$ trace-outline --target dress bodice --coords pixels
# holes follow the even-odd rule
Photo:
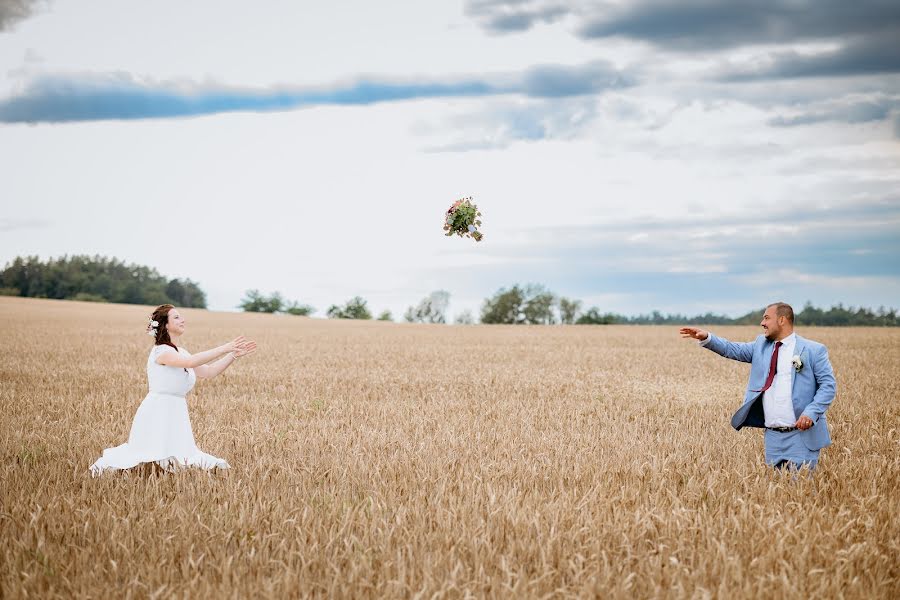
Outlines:
[[[158,393],[185,396],[190,392],[196,381],[195,369],[161,365],[156,363],[156,359],[164,352],[175,352],[170,346],[160,345],[152,347],[147,364],[147,369],[149,388],[150,393]],[[190,356],[189,352],[183,348],[179,348],[178,352],[185,356]]]

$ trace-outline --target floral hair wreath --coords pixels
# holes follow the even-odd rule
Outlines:
[[[148,323],[147,330],[147,334],[151,336],[156,337],[159,325],[158,321],[154,320],[151,315]]]

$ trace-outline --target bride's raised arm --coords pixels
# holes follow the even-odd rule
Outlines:
[[[254,353],[258,347],[254,341],[247,341],[240,344],[232,351],[228,353],[220,359],[212,363],[195,368],[195,373],[198,378],[207,379],[214,377],[221,373],[234,363],[236,359]]]
[[[161,365],[174,367],[187,368],[197,368],[221,356],[230,352],[234,352],[237,348],[246,343],[244,336],[240,336],[232,341],[222,345],[196,354],[185,356],[175,351],[167,352],[161,352],[157,358],[156,363]]]

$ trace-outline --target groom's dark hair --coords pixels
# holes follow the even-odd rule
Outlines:
[[[789,304],[782,302],[777,302],[771,304],[766,307],[769,308],[773,306],[776,307],[776,313],[777,317],[786,317],[788,321],[792,324],[794,323],[794,313],[793,309]]]

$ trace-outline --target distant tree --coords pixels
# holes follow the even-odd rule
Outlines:
[[[560,297],[558,303],[559,303],[560,321],[564,324],[574,324],[578,316],[582,303],[582,301]]]
[[[246,312],[264,312],[263,308],[267,305],[267,301],[258,290],[254,289],[245,291],[244,297],[240,302],[239,307]]]
[[[887,309],[882,306],[878,310],[875,316],[876,320],[875,324],[879,326],[900,326],[900,316],[898,313],[897,309]]]
[[[167,279],[150,267],[125,263],[117,259],[97,256],[74,255],[42,261],[37,256],[17,257],[0,272],[0,287],[21,296],[61,299],[72,299],[82,293],[82,298],[91,297],[118,303],[153,304],[171,303],[183,307],[206,308],[206,296],[196,283],[188,279]]]
[[[554,294],[541,285],[533,284],[525,287],[525,302],[522,310],[526,323],[531,324],[554,324],[556,321],[553,308],[556,302],[556,298]]]
[[[577,318],[575,323],[580,325],[609,324],[613,324],[619,322],[620,317],[612,313],[601,313],[597,307],[591,307]]]
[[[184,296],[184,287],[181,281],[177,279],[173,279],[165,286],[165,291],[169,298],[173,300],[173,304],[181,305],[180,299]],[[178,302],[174,302],[177,298]]]
[[[286,301],[279,292],[274,292],[268,296],[262,294],[256,289],[246,290],[244,297],[239,305],[240,308],[246,312],[275,313],[283,313],[300,316],[307,316],[315,312],[314,307],[294,301]]]
[[[670,325],[687,323],[713,325],[758,325],[764,312],[763,307],[735,318],[709,312],[692,316],[680,314],[662,314],[658,309],[649,314],[628,317],[611,313],[602,314],[595,308],[578,318],[577,323],[594,323],[647,324]],[[844,307],[841,303],[826,310],[818,308],[807,302],[803,309],[795,313],[795,325],[802,326],[899,326],[900,322],[896,309],[886,309],[882,307],[875,311],[865,308]]]
[[[795,323],[800,325],[837,326],[852,326],[856,325],[871,326],[900,326],[897,309],[887,309],[882,306],[876,311],[861,307],[855,309],[851,307],[845,308],[841,303],[826,311],[814,307],[808,302],[801,311],[795,315]]]
[[[271,313],[275,313],[280,312],[285,308],[285,303],[283,298],[280,293],[274,292],[269,296],[268,301],[268,306],[266,312]]]
[[[189,306],[206,305],[206,299],[205,295],[196,283],[188,279],[184,280],[176,279],[172,279],[167,284],[165,290],[167,296],[171,299],[172,303],[178,306]]]
[[[482,307],[481,322],[487,324],[519,324],[525,322],[523,311],[525,300],[524,292],[517,284],[508,289],[502,288],[491,298],[485,300]]]
[[[251,312],[274,313],[282,311],[284,307],[284,301],[280,293],[276,292],[269,296],[265,296],[255,289],[245,291],[245,297],[241,302],[239,306],[246,312]]]
[[[755,310],[740,316],[731,320],[731,324],[742,325],[755,325],[760,322],[765,309],[761,308],[762,309]],[[706,324],[718,324],[714,319],[709,321],[691,321],[699,323],[702,322]]]
[[[802,326],[896,326],[900,325],[896,308],[889,310],[882,306],[876,311],[861,307],[857,308],[847,307],[840,303],[826,310],[814,306],[808,300],[800,312],[795,312],[795,325]],[[722,321],[740,325],[757,325],[760,321],[765,309],[761,308],[731,320],[726,317],[719,317]],[[694,322],[717,323],[713,320],[702,321],[695,318]]]
[[[426,323],[446,323],[446,312],[449,304],[450,294],[442,290],[432,292],[428,297],[421,300],[419,304],[415,307],[409,307],[405,313],[404,318],[407,322]]]
[[[672,325],[689,323],[712,325],[726,324],[743,325],[755,325],[760,322],[764,309],[755,310],[735,318],[709,312],[692,316],[681,314],[664,314],[658,310],[634,316],[626,316],[610,312],[603,313],[596,306],[579,313],[581,302],[561,297],[557,302],[559,307],[560,320],[566,324],[575,312],[575,324],[593,324]],[[541,286],[530,286],[522,287],[517,285],[509,289],[502,289],[493,297],[485,301],[482,311],[482,323],[553,323],[553,315],[547,303],[552,294]],[[900,326],[900,315],[897,310],[880,307],[876,310],[861,307],[855,308],[838,304],[827,310],[817,308],[808,302],[801,311],[795,314],[795,324],[810,326]]]
[[[27,288],[29,281],[29,277],[26,268],[26,261],[34,260],[38,261],[37,257],[28,257],[26,260],[21,257],[16,257],[12,262],[7,264],[0,276],[0,286],[9,291],[16,290],[16,295],[27,296]]]
[[[683,315],[676,315],[668,320],[668,324],[680,324],[689,322],[694,323],[700,323],[709,325],[726,324],[737,324],[734,320],[724,315],[720,315],[709,312],[690,318]],[[753,324],[759,323],[762,312],[761,310]]]
[[[75,294],[71,299],[75,301],[92,302],[108,302],[105,298],[99,295],[84,292],[80,292]]]
[[[464,310],[455,317],[454,322],[460,325],[471,325],[475,324],[474,314],[469,310]]]
[[[301,316],[309,316],[315,312],[315,308],[309,305],[301,304],[295,301],[291,301],[286,306],[284,312],[292,315]]]
[[[379,315],[377,319],[377,320],[382,321],[393,321],[393,316],[391,311],[389,310],[383,310]]]
[[[342,307],[337,305],[332,305],[328,310],[326,315],[330,318],[353,319],[371,319],[372,316],[367,306],[367,302],[362,297],[357,296],[352,298]]]
[[[530,284],[525,286],[514,285],[509,289],[502,288],[491,298],[485,300],[482,307],[481,322],[489,324],[550,324],[555,322],[553,308],[555,301],[555,296],[542,285]]]

